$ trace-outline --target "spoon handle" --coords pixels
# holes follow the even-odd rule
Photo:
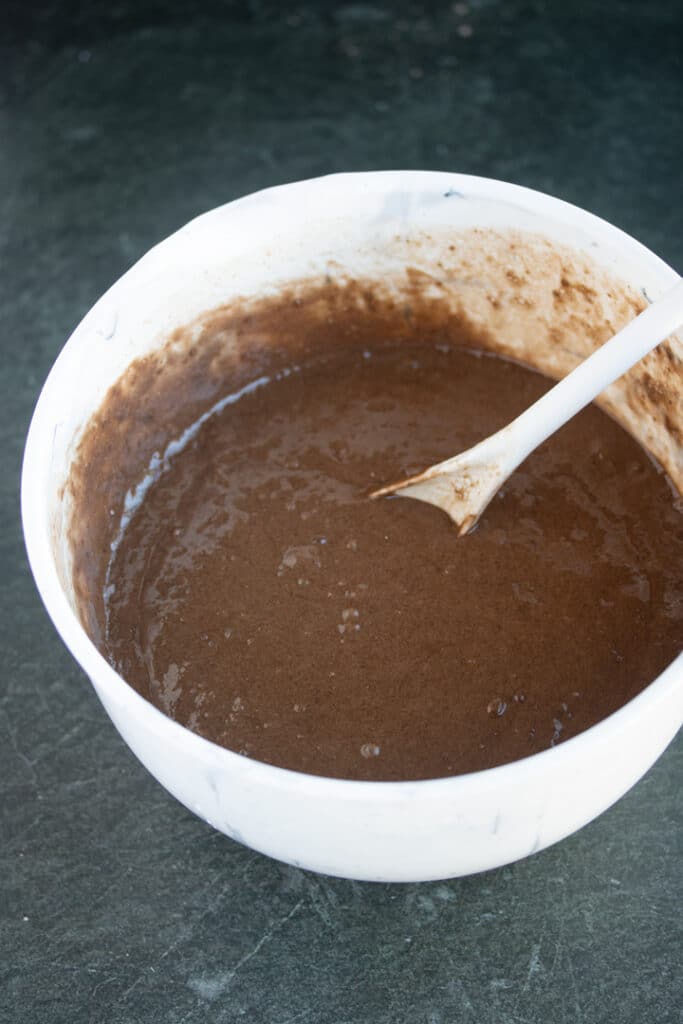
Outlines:
[[[677,284],[649,306],[638,316],[592,354],[510,424],[508,437],[513,439],[513,448],[517,466],[539,445],[594,399],[610,384],[622,375],[683,323],[683,278]]]

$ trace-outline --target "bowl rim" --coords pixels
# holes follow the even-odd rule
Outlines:
[[[250,777],[250,781],[278,788],[345,799],[398,802],[414,798],[439,800],[468,792],[485,791],[505,785],[523,785],[528,778],[584,758],[597,745],[607,745],[640,718],[643,711],[669,701],[677,691],[683,696],[683,651],[635,697],[601,721],[556,746],[498,766],[464,774],[419,780],[368,781],[305,773],[256,760],[213,743],[167,716],[139,693],[109,664],[85,631],[61,587],[44,521],[39,468],[49,434],[51,399],[67,352],[92,316],[134,280],[159,250],[179,244],[187,233],[207,226],[217,215],[289,192],[333,189],[342,185],[384,191],[399,184],[413,188],[419,185],[467,193],[471,197],[512,204],[586,229],[593,234],[627,245],[631,253],[646,261],[664,284],[677,282],[679,275],[647,247],[612,224],[572,204],[533,189],[485,177],[438,171],[395,170],[348,172],[306,179],[263,189],[204,212],[155,245],[107,289],[76,326],[61,349],[41,389],[28,430],[21,471],[21,517],[28,560],[39,593],[48,614],[68,650],[93,683],[121,713],[138,719],[155,735],[170,740],[189,757],[211,765],[214,769]]]

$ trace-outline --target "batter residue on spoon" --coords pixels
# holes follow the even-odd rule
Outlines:
[[[207,419],[150,488],[123,533],[108,571],[106,653],[127,681],[166,713],[214,742],[270,763],[311,773],[357,779],[422,779],[478,770],[518,759],[565,740],[609,715],[644,688],[680,651],[682,614],[683,524],[667,479],[623,430],[594,407],[583,412],[523,465],[490,506],[475,534],[460,540],[444,513],[407,498],[369,502],[367,491],[465,449],[512,419],[550,385],[546,379],[512,363],[442,345],[347,346],[332,337],[316,354],[254,385]]]

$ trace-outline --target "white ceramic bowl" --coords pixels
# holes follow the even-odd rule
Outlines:
[[[496,867],[538,851],[580,828],[612,804],[642,776],[671,741],[683,719],[683,655],[673,663],[636,698],[601,723],[557,747],[512,764],[464,776],[419,782],[373,783],[314,777],[269,766],[216,746],[170,720],[128,686],[99,653],[78,620],[70,577],[71,560],[60,496],[83,427],[113,383],[133,359],[159,345],[171,330],[236,295],[251,295],[318,271],[331,260],[342,260],[359,274],[390,251],[389,240],[425,229],[484,227],[533,231],[583,252],[654,298],[678,279],[674,271],[641,245],[607,223],[556,199],[508,184],[460,175],[418,172],[385,172],[327,177],[266,190],[202,215],[149,252],[98,301],[70,338],[51,371],[36,407],[26,446],[22,484],[22,514],[29,559],[40,594],[61,637],[89,677],[119,733],[148,770],[187,807],[223,833],[273,857],[320,872],[358,879],[390,881],[428,880],[466,874]]]

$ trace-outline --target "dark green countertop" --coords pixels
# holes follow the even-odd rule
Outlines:
[[[337,170],[384,168],[436,168],[494,176],[542,189],[590,209],[634,234],[680,270],[683,266],[681,201],[683,66],[683,9],[677,1],[580,3],[477,0],[461,3],[219,3],[173,6],[154,0],[87,4],[6,0],[0,15],[0,316],[2,320],[0,599],[0,1021],[15,1024],[248,1022],[252,1024],[513,1024],[682,1021],[681,921],[683,820],[679,795],[683,750],[680,737],[636,788],[596,822],[545,853],[496,872],[433,885],[371,885],[323,878],[275,863],[218,835],[172,800],[130,755],[43,612],[27,568],[18,515],[18,479],[24,436],[41,383],[67,335],[103,290],[150,246],[199,212],[260,187]]]

